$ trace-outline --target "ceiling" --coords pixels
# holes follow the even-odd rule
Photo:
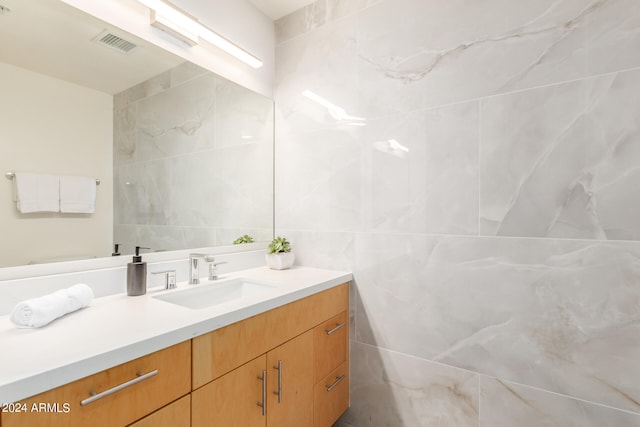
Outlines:
[[[185,61],[157,47],[90,16],[60,1],[48,0],[0,0],[0,4],[9,8],[10,12],[0,13],[0,62],[6,63],[110,94],[114,94],[157,75]],[[127,54],[95,42],[96,36],[107,31],[138,46],[136,49]]]
[[[249,0],[253,5],[274,21],[295,11],[314,2],[316,0]]]
[[[107,93],[114,94],[161,73],[184,61],[177,57],[166,53],[161,49],[71,7],[62,2],[53,0],[0,0],[0,4],[11,10],[0,14],[0,40],[11,40],[11,43],[0,43],[0,61]],[[314,2],[314,0],[248,0],[270,18],[276,20]],[[93,39],[106,30],[139,46],[128,55],[100,45]]]

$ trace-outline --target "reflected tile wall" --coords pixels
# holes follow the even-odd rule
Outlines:
[[[272,164],[269,160],[272,154],[272,147],[270,142],[255,143],[175,157],[171,162],[172,178],[170,195],[172,224],[188,226],[252,227],[265,228],[271,227],[272,191],[272,181],[268,179],[256,180],[256,176],[267,177],[271,176]]]
[[[119,108],[114,108],[114,127],[113,131],[114,137],[114,149],[113,153],[114,159],[114,165],[125,165],[134,161],[136,145],[136,103]]]
[[[232,146],[245,145],[249,143],[261,142],[270,144],[273,139],[273,104],[272,100],[228,81],[221,81],[216,85],[215,132],[215,144],[217,148]]]
[[[137,245],[149,246],[154,250],[169,250],[230,244],[240,235],[255,231],[255,238],[268,234],[267,240],[271,238],[273,196],[272,179],[255,179],[273,176],[273,102],[191,64],[185,63],[115,96],[114,106],[114,203],[115,241],[129,247]]]
[[[135,158],[137,162],[147,161],[151,159],[173,157],[198,151],[211,150],[214,146],[216,91],[217,79],[213,74],[208,74],[138,101],[136,115],[136,143]]]
[[[638,102],[640,94],[640,3],[633,0],[452,1],[414,0],[334,2],[321,0],[278,21],[276,84],[276,194],[276,233],[291,236],[300,263],[317,267],[354,266],[355,319],[352,338],[352,408],[341,420],[344,425],[463,425],[498,426],[583,425],[640,426],[640,372],[635,365],[640,358],[640,206],[637,200],[640,129]],[[445,418],[469,408],[465,399],[453,398],[450,387],[431,387],[431,379],[462,372],[481,382],[464,390],[478,402],[475,417]],[[354,236],[353,251],[344,249],[347,241],[335,236]],[[322,96],[324,104],[302,94],[306,89]],[[415,383],[405,377],[405,368],[417,372]],[[427,410],[443,419],[426,417]]]
[[[141,163],[126,163],[120,167],[114,168],[114,224],[124,224],[167,225],[172,223],[170,204],[172,172],[170,160],[160,159],[156,161]]]
[[[131,253],[134,247],[139,245],[143,242],[154,242],[151,251],[166,251],[177,250],[187,248],[195,248],[211,246],[213,242],[217,241],[218,230],[214,228],[200,227],[189,227],[165,225],[118,224],[114,226],[114,238],[121,246],[121,253]]]
[[[212,227],[145,225],[136,224],[134,225],[125,224],[114,226],[114,235],[115,241],[121,244],[121,252],[127,253],[132,251],[134,247],[142,242],[155,242],[153,251],[165,251],[178,250],[186,248],[199,248],[212,246],[231,245],[235,239],[244,234],[249,234],[257,241],[268,241],[272,239],[272,227],[264,228],[234,228]]]

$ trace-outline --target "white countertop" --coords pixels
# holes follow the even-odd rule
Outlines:
[[[89,307],[67,315],[41,328],[33,329],[20,329],[10,322],[9,316],[0,316],[0,404],[15,402],[167,347],[346,282],[352,279],[351,273],[302,267],[296,267],[279,271],[261,267],[223,275],[218,282],[222,283],[228,278],[240,277],[269,282],[279,285],[261,295],[227,302],[203,309],[191,309],[153,298],[161,293],[178,291],[197,286],[215,286],[216,282],[204,282],[200,285],[178,284],[178,289],[173,291],[152,291],[143,296],[129,297],[125,293],[95,299]]]

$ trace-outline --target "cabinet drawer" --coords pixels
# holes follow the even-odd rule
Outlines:
[[[190,377],[191,365],[190,342],[182,343],[123,364],[35,396],[24,401],[27,408],[42,408],[43,412],[3,413],[2,423],[3,427],[26,426],[34,427],[43,426],[49,427],[102,426],[116,427],[127,425],[187,394],[190,390]]]
[[[183,427],[191,427],[191,396],[188,395],[162,408],[150,415],[130,425],[129,427],[156,427],[160,426]]]
[[[348,310],[348,284],[343,284],[332,288],[211,332],[193,339],[193,373],[192,386],[194,390],[223,375],[241,365],[314,327],[325,320],[334,316],[343,311]]]
[[[314,330],[314,347],[315,357],[314,370],[315,374],[314,378],[316,382],[322,379],[347,360],[348,328],[346,310],[338,315],[319,325]]]
[[[314,392],[314,427],[330,427],[346,410],[349,405],[349,381],[348,364],[344,363],[315,385]]]

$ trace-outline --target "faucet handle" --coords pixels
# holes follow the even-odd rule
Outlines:
[[[164,278],[164,288],[165,290],[170,289],[175,289],[176,287],[176,270],[168,270],[164,271],[152,272],[152,275],[158,275],[162,274],[165,275]]]
[[[209,265],[209,273],[208,280],[218,280],[217,267],[219,265],[228,263],[225,261],[215,261],[215,258],[212,256],[208,256],[204,258],[206,259],[205,260]]]

